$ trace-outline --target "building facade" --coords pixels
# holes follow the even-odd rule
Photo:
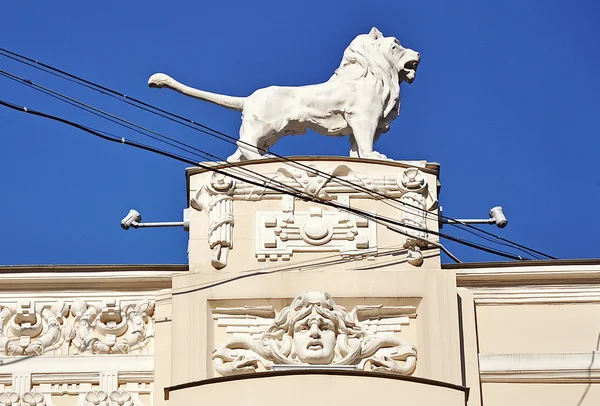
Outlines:
[[[437,214],[439,165],[433,163],[314,157],[277,160],[251,161],[237,165],[236,178],[198,169],[187,170],[190,210],[189,265],[2,267],[0,282],[0,404],[36,404],[64,406],[180,405],[195,402],[230,404],[306,404],[308,396],[335,403],[402,402],[421,405],[596,404],[600,403],[598,347],[600,340],[600,260],[539,261],[441,265]],[[398,224],[388,228],[376,219],[395,218]],[[295,198],[286,191],[300,191]]]

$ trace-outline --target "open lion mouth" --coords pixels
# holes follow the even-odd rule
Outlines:
[[[401,72],[403,73],[402,79],[409,83],[409,84],[413,82],[416,75],[416,72],[419,62],[418,58],[414,60],[411,60],[405,63],[403,68]]]
[[[413,60],[406,62],[404,66],[404,69],[416,71],[417,67],[419,63],[419,60]]]

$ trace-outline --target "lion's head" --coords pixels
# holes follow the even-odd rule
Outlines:
[[[377,44],[381,49],[381,53],[398,72],[400,81],[404,80],[410,84],[414,81],[418,65],[420,61],[420,54],[412,49],[402,47],[398,39],[392,37],[382,38]]]
[[[399,83],[405,81],[410,84],[415,80],[417,67],[420,61],[420,54],[414,50],[402,47],[398,39],[394,37],[386,37],[374,26],[369,33],[358,35],[345,50],[339,67],[335,72],[334,76],[341,77],[351,77],[355,78],[366,77],[370,74],[382,81],[383,86],[382,93],[383,102],[385,103],[384,116],[388,115],[398,101],[399,93]]]

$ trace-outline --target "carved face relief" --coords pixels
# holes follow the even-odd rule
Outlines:
[[[335,326],[333,322],[321,316],[313,310],[311,314],[305,318],[295,323],[293,341],[297,357],[302,363],[318,365],[330,364],[333,360],[335,355],[336,337]]]
[[[296,297],[289,306],[285,307],[278,312],[268,306],[225,308],[216,308],[212,313],[225,316],[225,320],[232,320],[228,315],[236,316],[235,321],[240,322],[239,316],[245,314],[254,320],[272,318],[273,322],[270,326],[264,326],[263,332],[259,336],[239,335],[217,346],[213,352],[214,369],[222,375],[255,372],[261,365],[268,370],[280,365],[291,367],[305,365],[328,365],[333,368],[340,365],[355,365],[359,368],[410,375],[415,371],[417,357],[416,348],[397,337],[388,335],[401,329],[392,321],[407,318],[403,313],[406,306],[388,307],[382,305],[366,306],[358,306],[350,312],[337,305],[329,293],[315,292],[305,292]],[[390,319],[385,325],[385,332],[379,337],[377,330],[382,317]]]

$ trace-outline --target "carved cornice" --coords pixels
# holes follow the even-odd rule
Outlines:
[[[507,287],[553,285],[559,285],[600,284],[600,260],[555,260],[551,261],[538,261],[494,263],[460,264],[444,264],[442,269],[455,270],[458,287],[474,288],[481,287]]]
[[[600,303],[600,285],[571,286],[551,286],[527,286],[512,288],[476,288],[470,289],[473,293],[474,302],[478,305],[509,305],[532,304],[563,304]]]
[[[416,168],[425,173],[431,174],[439,177],[440,171],[440,167],[439,163],[423,161],[401,161],[343,157],[335,156],[296,156],[284,159],[280,158],[272,158],[261,160],[251,160],[243,162],[239,162],[234,165],[237,167],[261,164],[280,163],[286,166],[288,161],[298,162],[302,163],[307,162],[347,163],[349,164],[356,163],[375,164],[381,167],[402,168]],[[186,186],[188,193],[187,198],[190,202],[190,178],[194,175],[207,172],[207,170],[197,167],[186,168]],[[224,162],[204,162],[203,165],[216,169],[221,169],[227,172],[227,168],[231,168],[231,164]],[[438,195],[439,193],[440,185],[438,181],[436,188]]]
[[[167,289],[171,287],[171,278],[173,274],[187,272],[189,265],[48,265],[36,266],[0,266],[0,290],[4,292],[17,291],[24,291],[31,292],[49,290],[58,290],[62,292],[67,290],[91,291],[95,290],[108,291],[134,291]]]
[[[284,158],[271,158],[260,160],[252,160],[234,163],[236,167],[266,163],[285,163],[290,161],[299,162],[337,162],[360,163],[374,164],[385,167],[385,166],[403,168],[417,168],[425,172],[438,176],[440,172],[440,164],[435,162],[419,161],[400,161],[388,159],[386,160],[362,158],[337,156],[292,156]],[[226,162],[214,162],[210,161],[202,164],[219,169],[224,169],[233,166]],[[187,167],[186,172],[188,178],[193,175],[206,172],[208,170],[198,167]]]
[[[539,354],[483,354],[479,356],[481,383],[600,383],[600,353],[587,353],[561,353]]]
[[[14,373],[27,373],[35,371],[32,375],[32,382],[37,383],[58,383],[70,379],[64,383],[88,382],[97,383],[99,379],[99,371],[119,370],[119,376],[128,377],[127,382],[149,382],[153,375],[154,363],[154,356],[150,354],[138,355],[125,354],[121,355],[115,354],[107,355],[103,354],[93,355],[82,355],[68,357],[51,355],[30,357],[25,362],[13,362],[22,359],[22,357],[2,357],[2,361],[7,364],[0,372],[0,378],[9,377]],[[62,372],[57,372],[57,365],[62,364]]]
[[[172,272],[182,272],[188,270],[188,264],[94,264],[72,265],[68,264],[64,265],[49,264],[45,265],[4,265],[0,266],[0,274],[7,273],[28,272],[26,273],[37,272],[62,273],[79,272],[127,272],[144,271],[149,272],[153,271]]]

